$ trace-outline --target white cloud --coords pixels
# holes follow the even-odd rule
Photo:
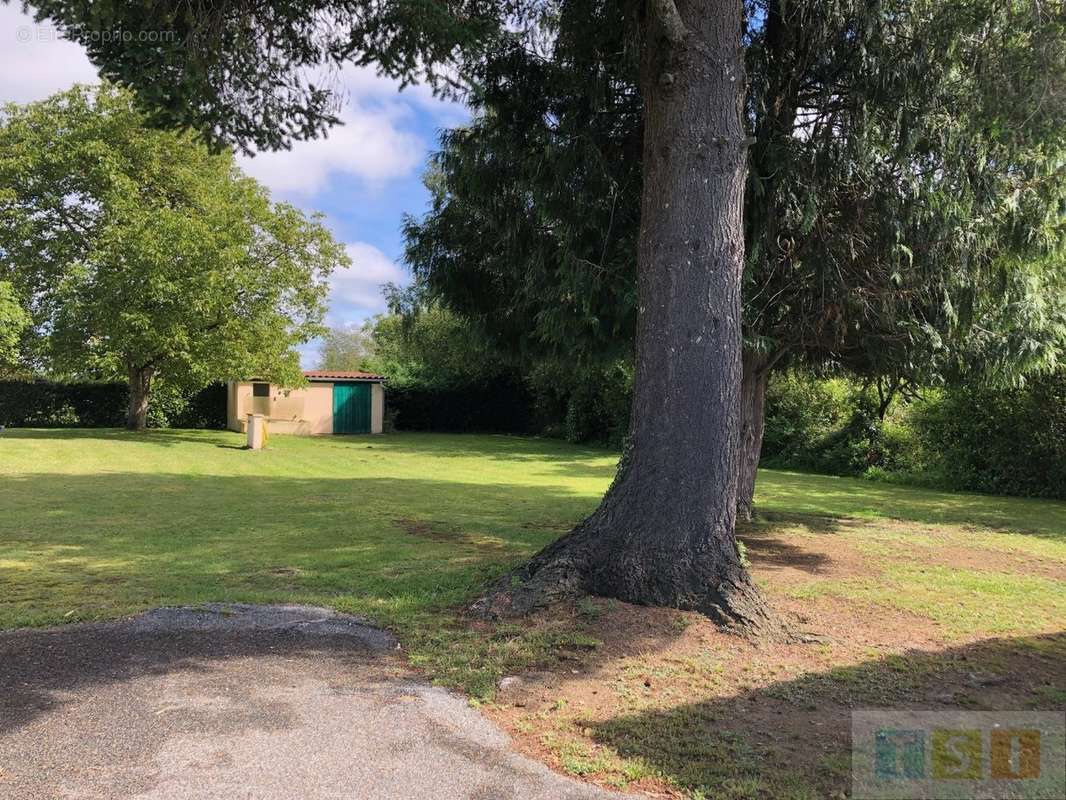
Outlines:
[[[373,184],[382,184],[388,180],[406,177],[419,168],[423,161],[427,145],[415,135],[400,128],[399,123],[406,114],[405,109],[395,104],[376,103],[370,106],[350,105],[340,115],[344,124],[330,130],[325,138],[294,143],[291,150],[261,153],[253,157],[242,157],[241,164],[243,170],[278,194],[309,197],[325,189],[332,177],[355,177]]]
[[[371,316],[385,310],[385,302],[381,292],[381,285],[389,282],[402,283],[407,279],[405,271],[379,249],[365,242],[357,242],[346,245],[346,250],[352,262],[352,266],[334,273],[330,280],[329,312],[327,322],[332,325],[341,325],[358,323]]]
[[[400,81],[379,75],[374,67],[347,65],[340,71],[337,82],[347,98],[368,98],[372,97],[383,100],[394,100],[398,98],[430,112],[442,125],[457,124],[469,118],[469,112],[463,104],[449,100],[443,100],[435,96],[431,87],[424,83],[412,84],[400,90]]]
[[[19,5],[2,3],[0,7],[0,101],[22,103],[39,100],[69,88],[73,83],[92,83],[98,80],[97,74],[80,45],[60,38],[58,31],[47,22],[36,24],[31,16],[22,12]]]
[[[331,179],[357,178],[379,188],[390,181],[410,177],[421,168],[429,144],[411,130],[416,110],[426,113],[439,125],[446,126],[461,123],[468,115],[461,104],[436,99],[427,85],[413,85],[400,92],[398,81],[377,75],[372,67],[347,66],[324,80],[343,94],[345,102],[340,116],[344,124],[331,130],[326,138],[295,143],[290,151],[269,152],[241,160],[243,168],[278,194],[305,200],[326,188]],[[38,24],[15,5],[0,3],[0,102],[27,102],[41,99],[78,83],[96,82],[99,78],[80,45],[63,39],[49,22]]]
[[[348,65],[341,69],[316,75],[314,81],[317,85],[330,87],[342,96],[343,108],[339,115],[343,125],[332,128],[323,139],[294,143],[291,150],[263,153],[242,159],[242,168],[279,194],[305,198],[324,190],[332,178],[353,177],[379,187],[388,181],[408,177],[422,168],[427,150],[432,144],[410,130],[416,123],[416,111],[424,112],[439,128],[462,124],[470,115],[462,104],[437,98],[426,84],[415,84],[400,90],[400,81],[379,75],[373,67]]]

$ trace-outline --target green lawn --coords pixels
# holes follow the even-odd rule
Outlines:
[[[146,434],[89,430],[9,430],[0,435],[0,574],[5,591],[0,599],[0,626],[9,627],[111,617],[158,605],[218,600],[320,603],[371,616],[392,627],[464,601],[487,579],[548,542],[592,510],[612,478],[616,455],[551,440],[512,437],[403,434],[380,437],[274,438],[266,451],[246,452],[237,433],[197,431],[157,431]],[[823,515],[890,516],[924,522],[975,525],[1005,542],[1024,542],[1034,533],[1060,551],[1066,547],[1066,504],[1009,498],[949,494],[832,477],[765,471],[760,474],[758,502],[762,510]]]
[[[246,452],[237,433],[197,431],[156,431],[145,434],[90,430],[8,430],[0,436],[0,627],[13,627],[112,617],[159,605],[217,600],[318,603],[365,615],[399,629],[469,599],[479,585],[563,532],[592,509],[612,478],[616,454],[550,440],[497,436],[402,434],[379,437],[304,438],[276,436],[267,451]],[[979,525],[983,537],[1033,547],[1066,548],[1066,504],[1020,499],[948,494],[832,477],[767,471],[760,473],[758,502],[763,510],[820,515],[892,516],[924,522]]]
[[[224,432],[174,431],[135,435],[107,431],[7,431],[0,442],[0,574],[6,589],[0,602],[0,626],[32,625],[112,616],[155,605],[215,600],[320,602],[394,623],[463,600],[480,580],[537,547],[589,509],[610,474],[612,458],[602,452],[576,450],[556,443],[505,438],[420,436],[305,438],[275,436],[266,451],[242,451],[240,436]]]
[[[10,430],[0,434],[0,627],[36,626],[120,616],[155,606],[221,601],[315,603],[366,616],[397,632],[411,661],[434,679],[487,698],[498,676],[532,666],[616,676],[597,678],[606,721],[588,723],[559,696],[556,716],[505,721],[518,736],[528,729],[561,768],[605,782],[653,780],[697,796],[719,778],[690,772],[683,751],[650,757],[652,741],[669,747],[679,698],[698,705],[681,718],[685,725],[712,722],[735,694],[718,655],[741,646],[719,640],[705,619],[624,616],[642,613],[589,602],[536,624],[472,625],[457,613],[482,585],[566,530],[594,508],[613,475],[616,453],[549,440],[511,437],[407,434],[321,438],[273,437],[267,451],[245,451],[239,434],[198,431],[155,432]],[[1037,652],[1066,619],[1066,503],[943,493],[840,478],[763,470],[757,500],[765,521],[743,532],[758,578],[775,603],[800,617],[809,614],[829,631],[845,630],[855,641],[778,660],[773,651],[736,651],[737,669],[760,674],[759,703],[810,696],[813,687],[831,697],[855,684],[854,670],[912,645],[909,625],[924,647],[950,648],[1006,636]],[[662,633],[655,647],[628,654],[623,640],[644,626]],[[1053,699],[1066,688],[1053,680],[1031,690]],[[875,667],[873,683],[882,687],[885,670]],[[634,737],[645,756],[630,758]],[[620,709],[637,714],[609,722]],[[887,619],[900,630],[883,631]]]
[[[442,612],[471,597],[479,585],[552,539],[592,509],[612,476],[615,455],[553,441],[489,436],[394,435],[379,437],[272,437],[269,449],[257,452],[242,450],[242,436],[226,432],[157,431],[144,434],[91,430],[7,430],[0,441],[0,628],[108,618],[155,606],[216,600],[321,604],[370,617],[405,634],[417,662],[424,649],[444,657],[462,634],[440,630],[451,617]],[[463,663],[467,655],[459,648],[455,661]]]

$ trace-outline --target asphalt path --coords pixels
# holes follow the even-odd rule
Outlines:
[[[419,680],[405,665],[394,639],[387,633],[327,609],[291,606],[212,605],[194,608],[160,609],[121,621],[0,632],[0,799],[111,798],[257,800],[388,798],[596,800],[622,797],[565,778],[514,751],[506,735],[460,697]]]

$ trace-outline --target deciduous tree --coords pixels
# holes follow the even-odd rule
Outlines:
[[[126,377],[130,382],[129,428],[144,429],[152,381],[163,376],[171,384],[203,385],[212,380],[254,376],[293,386],[303,379],[294,347],[319,333],[329,273],[347,257],[325,228],[290,206],[270,203],[266,190],[239,172],[229,152],[211,153],[188,134],[148,128],[127,93],[105,85],[99,88],[79,87],[41,102],[5,108],[0,127],[0,246],[5,270],[29,306],[55,372]]]
[[[29,315],[24,309],[15,292],[11,283],[7,281],[0,281],[0,374],[14,368],[19,359],[19,345],[23,334],[30,322]]]
[[[360,326],[335,326],[327,329],[321,336],[318,351],[317,370],[353,371],[363,369],[369,355],[371,343],[367,330]]]

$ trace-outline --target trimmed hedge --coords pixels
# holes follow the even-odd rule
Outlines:
[[[11,427],[119,427],[125,424],[128,399],[128,386],[123,383],[61,383],[46,381],[0,381],[0,425]]]
[[[390,386],[386,388],[386,417],[394,421],[396,429],[409,431],[527,433],[533,432],[533,399],[528,389],[519,378],[503,377],[491,381],[450,388],[433,388]]]
[[[536,403],[536,428],[546,436],[562,438],[574,443],[594,443],[617,449],[622,448],[628,430],[632,390],[632,368],[624,361],[620,360],[614,363],[598,367],[576,368],[565,365],[544,364],[533,370],[528,379]]]
[[[37,380],[33,381],[0,381],[0,425],[11,427],[61,428],[66,427],[121,427],[125,426],[128,401],[128,387],[126,383],[78,382],[69,383]],[[224,384],[215,383],[192,393],[184,393],[161,384],[153,389],[150,399],[149,426],[155,427],[224,429],[226,425],[226,389]]]

